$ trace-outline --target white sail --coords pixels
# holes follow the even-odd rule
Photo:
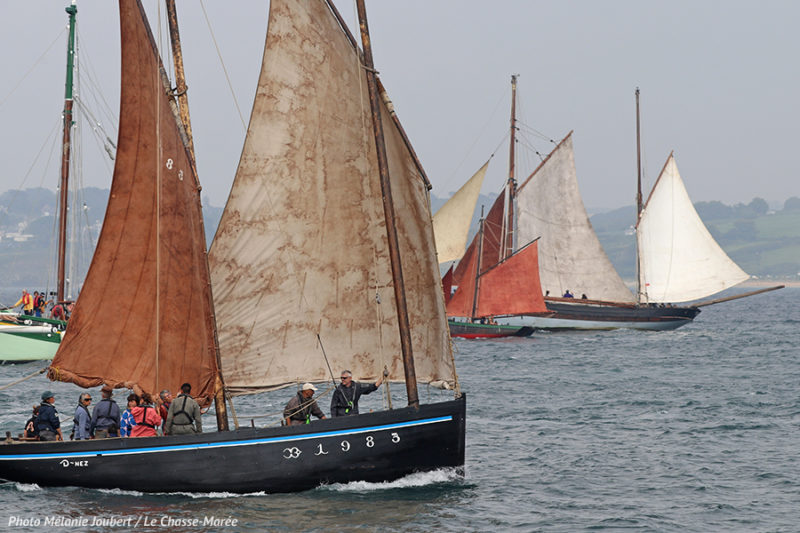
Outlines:
[[[433,216],[433,226],[439,263],[457,260],[463,256],[466,246],[470,226],[479,195],[489,162],[488,160]]]
[[[711,235],[694,208],[679,173],[674,158],[671,153],[643,209],[637,228],[637,242],[639,257],[641,302],[687,302],[714,294],[748,279],[748,275],[728,257]]]
[[[366,79],[357,53],[324,0],[272,0],[262,69],[245,144],[233,186],[209,256],[223,370],[227,389],[239,393],[270,389],[305,381],[330,380],[328,362],[335,373],[349,368],[359,379],[375,379],[386,364],[392,380],[403,380],[400,340],[381,190]],[[420,382],[452,381],[454,374],[426,186],[384,103],[383,121],[417,375]]]
[[[525,182],[516,191],[517,213],[517,242],[526,243],[539,237],[539,264],[542,289],[551,296],[561,296],[567,288],[578,297],[585,293],[589,299],[633,303],[635,298],[615,270],[602,247],[591,225],[579,192],[575,167],[571,132],[548,156]]]

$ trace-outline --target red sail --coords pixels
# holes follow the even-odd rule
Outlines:
[[[442,279],[442,284],[445,302],[446,303],[450,300],[452,295],[453,275],[453,269],[452,264]]]
[[[479,293],[476,317],[484,317],[502,315],[518,315],[547,312],[546,306],[542,294],[538,271],[538,242],[533,242],[515,253],[507,259],[489,270],[484,272],[479,279]]]
[[[500,193],[483,222],[483,241],[481,245],[482,250],[480,267],[482,272],[496,264],[502,260],[500,248],[502,237],[502,230],[504,207],[504,195]],[[474,237],[454,271],[452,284],[459,286],[465,283],[464,277],[468,275],[474,278],[475,274],[474,266],[468,269],[472,256],[476,254],[480,237],[480,231]]]
[[[459,267],[463,266],[463,277],[456,291],[446,304],[447,317],[472,317],[475,288],[477,253],[469,253],[469,248],[463,260],[459,263]],[[471,245],[470,249],[474,249]]]
[[[181,135],[182,129],[162,78],[166,79],[143,9],[138,0],[120,0],[122,67],[120,120],[117,156],[105,221],[90,269],[63,340],[50,368],[49,378],[88,387],[105,383],[115,387],[130,386],[155,394],[164,387],[176,391],[184,381],[192,383],[194,396],[212,397],[218,372],[214,325],[202,219],[199,184]]]

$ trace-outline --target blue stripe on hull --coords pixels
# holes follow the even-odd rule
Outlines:
[[[205,443],[137,448],[119,450],[89,451],[62,453],[0,455],[0,460],[26,460],[108,456],[170,452],[178,451],[245,446],[306,440],[316,438],[323,438],[364,433],[425,425],[453,421],[452,415],[433,418],[353,429],[304,434],[295,436],[288,436]]]

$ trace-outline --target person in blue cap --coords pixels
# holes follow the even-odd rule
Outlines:
[[[63,440],[58,413],[54,405],[55,401],[54,394],[49,390],[42,393],[41,398],[42,400],[36,422],[36,428],[39,433],[39,439],[43,441],[61,441]]]

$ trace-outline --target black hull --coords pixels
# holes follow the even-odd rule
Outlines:
[[[292,492],[311,489],[323,484],[359,481],[377,482],[394,480],[412,473],[464,465],[466,404],[463,396],[458,400],[356,416],[323,420],[300,426],[240,430],[196,435],[62,442],[0,443],[0,479],[44,486],[73,486],[153,492]]]
[[[691,322],[700,312],[698,306],[642,305],[594,300],[555,298],[545,298],[547,312],[529,315],[498,316],[494,317],[500,323],[517,326],[528,326],[536,330],[558,331],[581,330],[607,330],[623,328],[659,331],[675,329]]]
[[[448,323],[451,337],[470,338],[481,338],[518,337],[523,337],[530,336],[533,332],[533,328],[525,326],[513,326],[493,324],[485,324],[466,322],[461,322],[449,320]]]
[[[576,300],[571,302],[555,301],[547,300],[546,304],[548,311],[553,313],[550,317],[555,325],[564,321],[573,321],[573,327],[579,329],[582,322],[591,323],[608,324],[608,328],[625,327],[648,329],[674,329],[690,322],[700,313],[700,309],[696,307],[686,307],[651,305],[632,305],[590,301],[586,302]],[[552,329],[562,329],[557,326]]]

